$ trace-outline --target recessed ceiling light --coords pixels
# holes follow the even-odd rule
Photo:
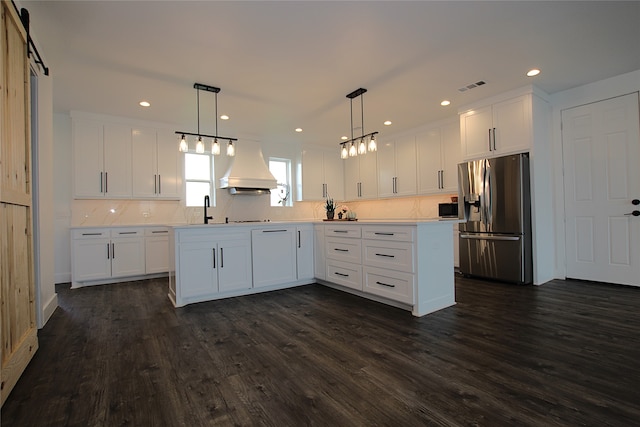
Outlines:
[[[528,71],[526,75],[530,77],[536,76],[536,75],[540,74],[541,71],[538,69],[532,69]]]
[[[228,120],[229,118],[229,116],[225,114],[224,114],[220,116],[220,119],[224,120]]]
[[[303,131],[302,128],[296,128],[295,131],[299,133]]]
[[[383,123],[385,126],[388,126],[392,124],[392,122],[388,120]]]
[[[151,104],[147,101],[140,101],[139,104],[140,106],[145,107],[149,107],[150,105]]]
[[[444,100],[439,104],[442,106],[448,106],[452,103],[448,100]]]
[[[341,140],[346,140],[349,138],[347,136],[343,136],[342,135]]]

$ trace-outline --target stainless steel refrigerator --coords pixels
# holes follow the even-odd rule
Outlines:
[[[489,278],[512,283],[525,284],[532,283],[531,209],[529,179],[529,157],[527,153],[496,158],[479,160],[458,164],[459,200],[459,218],[467,221],[459,224],[459,238],[460,272],[465,275]]]

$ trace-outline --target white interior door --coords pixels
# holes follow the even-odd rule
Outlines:
[[[640,286],[640,216],[630,215],[634,211],[640,211],[640,205],[633,205],[632,200],[640,198],[640,174],[637,167],[640,162],[640,150],[638,92],[562,111],[563,158],[565,180],[566,246],[567,277],[606,282]]]

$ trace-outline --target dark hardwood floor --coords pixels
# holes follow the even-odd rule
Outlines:
[[[557,280],[540,287],[510,285],[459,278],[456,285],[457,305],[421,318],[413,318],[410,313],[317,285],[193,305],[175,310],[168,301],[166,280],[153,280],[72,290],[58,285],[59,307],[40,334],[40,349],[1,410],[2,426],[205,426],[209,425],[326,426],[578,426],[631,426],[640,424],[640,288]]]

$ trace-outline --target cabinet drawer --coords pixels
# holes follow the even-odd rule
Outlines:
[[[409,273],[415,272],[414,257],[414,247],[413,243],[401,242],[367,240],[363,240],[363,264],[375,267],[386,268],[402,271]]]
[[[72,231],[72,237],[75,241],[75,239],[81,239],[102,238],[108,238],[110,235],[110,230],[102,228],[97,228],[95,229],[76,229]]]
[[[327,237],[325,242],[326,256],[327,258],[347,262],[359,264],[361,263],[362,256],[361,251],[361,240],[355,239],[331,237]]]
[[[364,291],[373,294],[377,295],[407,304],[413,304],[414,300],[414,293],[415,275],[406,273],[385,270],[372,267],[363,267],[364,279]]]
[[[411,226],[402,227],[386,226],[362,226],[362,238],[367,239],[371,239],[393,241],[398,241],[411,242],[415,241],[415,227]]]
[[[144,234],[144,229],[140,228],[113,228],[115,229],[111,229],[111,237],[134,237],[143,236]]]
[[[359,226],[337,225],[326,225],[325,228],[325,235],[328,236],[344,237],[355,238],[361,238],[361,229]]]
[[[326,279],[331,282],[348,287],[353,289],[362,290],[362,266],[345,262],[333,260],[327,260],[327,270]]]
[[[149,227],[144,229],[144,235],[148,237],[167,236],[169,235],[169,229],[166,227]]]
[[[213,226],[216,228],[194,227],[190,229],[175,229],[175,238],[177,243],[202,242],[216,241],[222,239],[226,240],[243,239],[251,239],[251,230],[246,227],[225,226],[223,230],[219,227]]]

